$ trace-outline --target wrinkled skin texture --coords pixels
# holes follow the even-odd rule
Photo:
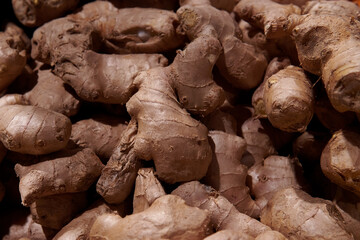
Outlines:
[[[259,205],[261,209],[266,206],[267,202],[271,199],[274,194],[281,189],[291,187],[297,188],[301,189],[304,184],[304,180],[302,177],[302,169],[300,164],[296,159],[292,159],[288,157],[278,156],[274,155],[266,158],[262,163],[255,165],[248,170],[249,181],[249,185],[252,196],[254,196],[257,204]]]
[[[291,240],[294,239],[324,239],[322,240],[331,239],[347,239],[345,240],[354,239],[346,230],[340,213],[333,204],[329,201],[318,198],[313,198],[305,192],[291,188],[287,188],[279,191],[275,194],[261,213],[261,222],[280,232]]]
[[[247,167],[241,164],[241,158],[246,149],[246,144],[245,140],[235,135],[232,135],[218,131],[209,131],[210,142],[213,150],[213,158],[208,170],[207,175],[204,180],[204,183],[211,186],[230,201],[239,211],[255,218],[259,217],[260,212],[260,208],[253,200],[250,195],[249,189],[246,185]]]
[[[80,193],[76,193],[62,194],[45,197],[39,199],[34,202],[30,205],[30,210],[34,221],[42,226],[47,228],[59,230],[66,224],[72,220],[80,211],[86,207],[87,201],[85,191]]]
[[[294,5],[282,5],[270,0],[259,0],[255,1],[251,0],[242,0],[235,6],[234,10],[235,14],[240,18],[250,23],[259,28],[264,30],[266,38],[271,39],[278,39],[285,36],[286,34],[283,28],[285,26],[288,16],[292,14],[301,14],[301,9]]]
[[[70,139],[77,145],[81,147],[87,148],[91,148],[99,158],[108,159],[113,153],[125,130],[127,126],[124,120],[114,117],[110,115],[97,115],[92,118],[81,120],[72,125],[72,131]]]
[[[344,188],[355,193],[360,197],[360,186],[359,182],[360,168],[360,135],[358,131],[352,130],[343,129],[334,133],[332,137],[324,149],[321,156],[321,168],[323,172],[331,181]]]
[[[267,61],[264,55],[256,50],[254,46],[241,42],[242,34],[237,24],[227,12],[219,10],[211,6],[208,1],[196,2],[198,1],[186,1],[182,7],[177,10],[181,25],[190,40],[194,40],[200,36],[209,34],[209,32],[216,34],[223,47],[223,51],[216,63],[221,73],[229,83],[238,88],[243,89],[250,89],[255,87],[261,82],[263,74],[267,65]]]
[[[274,57],[269,63],[266,70],[263,82],[261,83],[255,91],[252,96],[252,105],[255,111],[255,115],[260,118],[267,118],[264,101],[264,96],[265,86],[266,80],[274,74],[290,65],[291,64],[290,59],[286,58],[284,58]]]
[[[240,231],[254,237],[266,231],[271,230],[269,227],[250,217],[239,212],[226,198],[222,196],[211,187],[204,185],[197,181],[192,181],[181,185],[172,192],[172,194],[179,196],[185,200],[186,204],[206,210],[208,210],[211,219],[211,223],[216,231],[223,230],[227,230]]]
[[[344,12],[340,15],[337,8],[327,7],[322,7],[323,11],[318,10],[313,12],[309,9],[308,14],[302,15],[294,15],[290,17],[286,28],[289,33],[291,33],[297,48],[301,65],[305,70],[317,75],[321,75],[328,96],[331,103],[336,110],[340,112],[351,111],[360,112],[360,75],[360,67],[359,63],[360,53],[360,47],[359,34],[360,22],[354,17],[352,13]],[[336,1],[327,1],[321,4],[337,5]],[[357,9],[356,5],[352,5]]]
[[[143,211],[151,206],[152,203],[158,198],[166,194],[161,184],[154,174],[154,170],[151,168],[142,168],[138,170],[138,175],[136,179],[135,186],[133,201],[133,213],[137,213]]]
[[[125,240],[130,239],[160,239],[179,240],[192,239],[196,240],[205,238],[210,232],[210,219],[207,212],[194,207],[188,206],[179,196],[167,195],[159,198],[147,209],[142,212],[130,215],[123,218],[117,215],[106,214],[97,218],[90,231],[90,239],[93,240],[103,238],[108,240],[123,239]]]
[[[32,90],[24,94],[24,99],[34,106],[38,106],[47,109],[63,114],[69,117],[75,115],[78,111],[80,107],[80,101],[74,97],[74,94],[70,93],[66,88],[62,80],[51,72],[50,70],[39,70],[37,73],[37,83]]]
[[[41,160],[41,162],[28,166],[17,164],[16,163],[15,170],[20,179],[19,189],[23,205],[28,206],[39,198],[58,194],[80,192],[86,191],[96,180],[100,174],[103,167],[103,165],[97,156],[89,149],[75,149],[73,150],[66,150],[49,155],[44,156]]]
[[[266,80],[264,92],[264,97],[265,111],[271,124],[275,127],[287,132],[304,132],[307,126],[313,117],[314,109],[314,95],[311,83],[301,68],[291,65],[273,75]]]
[[[12,5],[16,16],[20,22],[24,25],[28,27],[33,27],[42,25],[44,23],[61,16],[68,11],[76,7],[79,1],[80,0],[19,0],[12,0]]]
[[[0,139],[6,148],[12,151],[27,154],[39,155],[40,154],[46,154],[60,150],[65,148],[71,133],[71,124],[70,119],[63,115],[46,109],[34,106],[16,105],[7,105],[0,107]]]
[[[4,31],[6,32],[0,32],[0,91],[6,89],[21,73],[25,66],[26,62],[26,42],[25,44],[26,39],[23,39],[22,35],[24,34],[22,30],[14,25],[14,27],[9,28]]]
[[[228,230],[220,230],[222,231],[217,231],[217,232],[205,238],[204,240],[253,240],[255,239],[251,236],[247,234],[241,233],[243,232],[239,232]]]

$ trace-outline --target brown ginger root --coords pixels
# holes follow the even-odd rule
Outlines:
[[[264,97],[265,86],[266,80],[274,74],[283,69],[291,64],[290,59],[286,58],[282,58],[276,57],[270,61],[266,70],[263,82],[259,85],[255,91],[252,96],[252,105],[255,111],[254,115],[260,118],[265,118],[267,117],[265,108]]]
[[[22,72],[26,64],[26,40],[29,39],[24,39],[23,35],[23,31],[15,26],[9,28],[4,31],[6,32],[0,32],[0,91],[5,90]],[[16,27],[16,29],[13,28]]]
[[[314,107],[314,95],[311,83],[301,68],[291,65],[280,71],[268,78],[265,84],[264,97],[265,110],[269,120],[273,126],[287,132],[304,132],[307,126],[313,117]]]
[[[360,44],[358,39],[360,23],[352,13],[339,11],[337,7],[333,8],[334,6],[338,5],[338,1],[321,1],[322,7],[312,11],[311,8],[307,10],[308,14],[300,15],[294,15],[289,17],[286,29],[292,36],[296,45],[301,66],[306,70],[314,74],[321,75],[328,96],[331,103],[336,110],[340,112],[351,111],[360,112],[360,95],[358,94],[360,90],[359,69]],[[352,5],[357,9],[356,5]]]
[[[75,216],[85,208],[87,203],[87,199],[86,192],[82,192],[78,193],[72,193],[62,194],[44,197],[38,199],[30,205],[30,210],[34,221],[44,227],[57,230],[61,229],[64,225],[71,221]]]
[[[35,155],[51,153],[59,150],[65,148],[71,133],[71,124],[70,119],[63,115],[46,109],[34,106],[16,105],[7,105],[0,107],[0,139],[6,148],[12,151],[27,154],[33,154]]]
[[[29,166],[25,166],[18,164],[15,165],[15,170],[20,179],[19,189],[23,205],[28,206],[36,200],[43,197],[59,194],[67,193],[82,192],[87,190],[96,180],[100,174],[103,167],[103,165],[93,151],[87,148],[82,150],[77,149],[65,150],[41,157],[41,162]]]
[[[244,213],[255,218],[259,217],[260,212],[260,208],[250,196],[249,188],[246,186],[247,168],[245,165],[241,164],[241,158],[246,149],[246,142],[242,138],[235,135],[231,135],[220,131],[209,131],[210,142],[213,150],[213,158],[208,170],[207,175],[204,180],[206,184],[211,186],[230,201],[236,208],[239,212]]]
[[[225,132],[231,134],[236,135],[237,133],[237,122],[235,118],[229,113],[223,111],[219,109],[218,109],[213,112],[204,118],[203,117],[202,121],[206,127],[210,130],[216,130]]]
[[[283,5],[270,0],[259,0],[255,1],[251,0],[242,0],[235,6],[234,10],[235,14],[240,18],[259,28],[264,30],[266,38],[271,39],[278,39],[287,35],[283,28],[286,23],[288,16],[292,14],[301,14],[301,9],[293,4],[287,5]]]
[[[240,232],[229,230],[220,230],[222,231],[217,231],[217,232],[203,239],[206,240],[254,240],[255,238],[247,234]]]
[[[28,27],[32,27],[39,26],[53,19],[61,16],[68,11],[76,7],[79,1],[80,0],[60,0],[56,1],[40,0],[12,0],[12,5],[16,16],[20,22],[24,25]]]
[[[143,211],[151,206],[152,203],[158,198],[166,194],[161,184],[157,179],[152,168],[142,168],[138,170],[138,175],[136,179],[135,186],[133,201],[133,213],[137,213]]]
[[[273,155],[266,158],[263,162],[253,166],[248,171],[249,181],[249,185],[252,196],[254,196],[257,205],[259,206],[260,210],[265,207],[267,203],[278,190],[285,188],[292,187],[301,189],[304,185],[304,179],[302,176],[302,169],[300,164],[297,159],[294,159],[287,157]]]
[[[302,191],[291,188],[289,188],[278,191],[268,203],[261,213],[261,222],[268,225],[274,230],[279,231],[291,240],[300,239],[341,239],[354,239],[352,235],[345,230],[344,221],[340,213],[333,204],[329,201],[318,198],[314,198]]]
[[[324,149],[321,156],[321,168],[326,177],[336,184],[360,196],[360,186],[359,179],[360,169],[359,165],[360,159],[360,134],[355,130],[347,129],[343,129],[334,133],[332,137],[327,144]]]
[[[227,230],[240,231],[254,237],[266,231],[271,230],[269,227],[250,217],[245,214],[240,213],[228,200],[217,192],[211,187],[201,184],[197,181],[192,181],[181,185],[171,193],[173,194],[182,197],[188,205],[201,208],[208,211],[211,219],[211,223],[216,231],[223,230]]]
[[[172,195],[166,195],[159,198],[147,209],[139,213],[134,214],[121,218],[120,216],[112,214],[105,214],[97,218],[90,231],[89,239],[93,240],[101,238],[108,239],[145,239],[180,239],[178,240],[192,239],[196,240],[205,238],[211,232],[210,227],[210,220],[209,215],[207,212],[197,208],[188,206],[180,197]]]
[[[108,159],[113,153],[117,145],[121,138],[122,134],[125,130],[127,126],[124,120],[119,118],[108,115],[96,115],[91,118],[87,119],[81,120],[72,125],[72,131],[70,139],[77,145],[81,147],[87,148],[91,148],[99,158],[104,159]]]
[[[34,106],[38,106],[47,109],[63,114],[69,117],[75,115],[78,111],[80,107],[80,101],[76,98],[75,98],[73,93],[68,91],[69,87],[64,85],[63,81],[49,70],[37,70],[37,84],[28,92],[24,94],[24,99]]]
[[[106,0],[112,3],[116,8],[131,8],[135,7],[144,8],[154,8],[170,10],[175,10],[178,4],[178,0]]]
[[[267,61],[264,55],[256,50],[254,46],[242,42],[241,32],[237,24],[227,12],[218,10],[210,5],[210,1],[206,0],[202,1],[194,1],[190,0],[181,3],[182,7],[177,10],[181,25],[190,40],[193,40],[203,35],[206,35],[210,32],[215,33],[222,45],[223,50],[216,63],[217,66],[221,73],[229,83],[238,88],[243,89],[250,89],[256,87],[261,81],[262,77],[267,65]]]

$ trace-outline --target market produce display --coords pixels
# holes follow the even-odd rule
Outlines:
[[[77,0],[5,0],[0,6],[0,240],[84,240],[153,239],[186,240],[191,239],[224,240],[313,240],[360,240],[360,9],[358,1],[339,0]]]

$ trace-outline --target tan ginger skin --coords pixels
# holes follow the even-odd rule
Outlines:
[[[242,0],[235,6],[234,10],[235,14],[240,18],[259,28],[264,30],[266,38],[271,39],[278,39],[284,37],[286,34],[283,28],[288,18],[292,14],[301,14],[301,9],[293,4],[287,5],[283,5],[270,0],[259,0],[255,1],[251,0]]]
[[[93,240],[101,238],[110,240],[121,239],[125,240],[130,239],[180,239],[178,240],[193,239],[195,240],[204,238],[211,233],[210,220],[208,212],[197,208],[186,205],[184,200],[177,196],[171,195],[166,195],[159,198],[147,209],[139,213],[129,215],[124,218],[114,214],[105,214],[98,217],[90,230],[89,239]]]
[[[189,39],[192,41],[197,38],[210,32],[214,32],[224,48],[216,63],[218,68],[227,81],[235,87],[242,89],[250,89],[255,87],[261,82],[263,74],[267,65],[267,61],[264,55],[256,50],[254,46],[242,42],[242,34],[237,24],[227,12],[219,10],[211,6],[209,1],[205,0],[201,1],[180,1],[181,6],[177,11],[181,25]]]
[[[254,237],[264,232],[271,230],[269,227],[252,218],[245,214],[240,213],[228,200],[217,192],[211,187],[204,185],[197,181],[191,181],[193,182],[188,182],[181,185],[172,192],[172,194],[179,196],[185,200],[186,204],[206,210],[209,212],[212,224],[215,231],[226,230],[240,231]]]
[[[296,45],[300,62],[303,69],[317,75],[321,75],[328,96],[331,103],[336,110],[340,112],[351,111],[360,112],[360,88],[359,71],[360,41],[358,40],[360,23],[352,14],[346,11],[341,14],[337,7],[333,11],[331,7],[322,7],[325,11],[312,11],[308,9],[309,14],[299,15],[293,15],[288,19],[288,23],[285,28],[292,36]],[[328,1],[321,3],[325,5],[337,5],[337,1]],[[357,9],[356,5],[352,5]]]
[[[263,82],[259,85],[255,91],[252,96],[252,105],[255,111],[255,115],[260,118],[267,118],[264,101],[264,96],[265,86],[266,80],[274,74],[283,69],[291,64],[290,59],[286,58],[284,58],[274,57],[269,63],[266,70]]]
[[[26,0],[12,0],[12,5],[16,16],[20,22],[24,25],[28,27],[32,27],[39,26],[48,21],[61,16],[66,13],[66,12],[75,8],[79,1],[80,0],[60,0],[56,1],[42,0],[32,0],[34,1]]]
[[[71,132],[71,123],[69,118],[59,113],[35,106],[17,105],[5,105],[0,108],[0,139],[6,148],[12,151],[27,154],[33,154],[35,155],[51,153],[65,148],[69,139]]]
[[[137,213],[143,211],[151,206],[154,201],[160,197],[166,195],[166,194],[161,184],[154,174],[154,170],[151,168],[143,168],[139,169],[135,184],[134,194],[133,199],[133,213]]]
[[[278,155],[273,155],[266,158],[263,162],[253,166],[248,171],[248,183],[251,193],[260,209],[264,208],[268,202],[276,192],[284,188],[292,187],[301,189],[305,184],[304,178],[302,176],[303,172],[300,164],[297,159],[293,159],[289,157],[277,156]]]
[[[13,24],[9,24],[11,25],[5,29],[5,32],[0,32],[0,91],[2,91],[8,87],[22,72],[26,64],[26,41],[30,41],[26,36],[26,39],[23,38],[24,32],[19,28]]]
[[[314,102],[315,100],[311,82],[307,77],[305,73],[301,68],[290,65],[284,69],[278,72],[267,79],[265,84],[264,95],[265,112],[269,120],[273,126],[287,132],[304,132],[307,126],[313,117],[314,109]]]
[[[79,110],[80,106],[80,101],[76,98],[75,98],[74,94],[68,91],[69,86],[65,87],[64,82],[58,77],[52,73],[50,69],[46,70],[37,70],[37,84],[28,92],[24,94],[24,99],[34,106],[38,106],[47,109],[63,114],[69,117],[76,115]]]
[[[236,208],[240,212],[255,218],[259,217],[260,212],[260,208],[251,197],[249,189],[246,184],[246,180],[248,169],[245,165],[241,164],[241,159],[246,149],[246,141],[240,137],[219,131],[209,131],[210,142],[213,150],[213,158],[208,170],[207,175],[204,180],[204,183],[211,186],[230,201]]]
[[[281,232],[286,237],[291,240],[312,239],[322,239],[326,240],[334,239],[345,240],[354,239],[350,233],[345,230],[344,221],[340,213],[334,205],[329,201],[318,198],[314,198],[302,191],[291,188],[287,188],[277,192],[269,202],[262,212],[260,217],[262,223],[266,224],[274,230]]]
[[[123,119],[109,115],[96,115],[88,119],[81,120],[77,122],[72,125],[72,130],[70,139],[78,146],[86,148],[91,148],[99,158],[104,159],[108,159],[113,153],[122,136],[122,133],[126,130],[127,125]]]
[[[332,137],[327,144],[324,149],[321,156],[321,168],[323,172],[331,181],[345,189],[346,189],[360,196],[359,172],[360,172],[359,166],[360,158],[360,135],[357,130],[347,129],[343,129],[334,133]]]
[[[20,179],[19,189],[23,205],[28,206],[36,200],[42,197],[65,193],[83,192],[87,190],[96,180],[99,176],[103,167],[103,165],[99,159],[92,150],[87,148],[82,150],[77,149],[69,150],[65,150],[49,155],[44,156],[41,162],[28,166],[23,166],[19,164],[15,164],[15,170]]]

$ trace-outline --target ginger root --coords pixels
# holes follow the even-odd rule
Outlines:
[[[172,195],[166,195],[159,198],[147,209],[141,212],[127,216],[124,218],[114,214],[105,214],[98,217],[94,223],[90,231],[89,238],[91,240],[102,238],[109,239],[146,239],[152,240],[153,239],[192,239],[196,240],[205,238],[211,232],[209,215],[206,211],[186,205],[184,201],[180,197]]]

